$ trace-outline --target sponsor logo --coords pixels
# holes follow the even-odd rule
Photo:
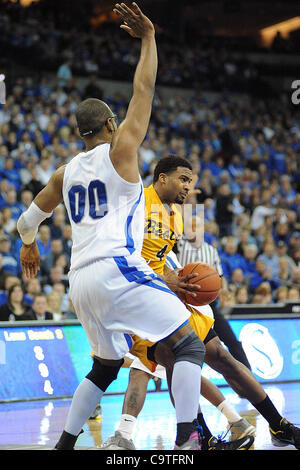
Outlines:
[[[283,358],[274,339],[267,328],[258,323],[247,323],[242,329],[239,337],[252,368],[253,372],[260,377],[267,380],[273,379],[279,376],[283,368]]]

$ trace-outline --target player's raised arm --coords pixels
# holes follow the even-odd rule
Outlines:
[[[138,64],[135,72],[133,84],[133,94],[129,104],[126,116],[116,132],[113,139],[110,155],[112,161],[119,174],[125,179],[131,182],[137,182],[139,178],[137,159],[137,151],[144,139],[147,131],[151,114],[152,104],[155,88],[155,84],[157,72],[157,52],[154,27],[150,20],[145,16],[139,8],[136,3],[133,3],[134,10],[129,8],[123,3],[116,5],[114,10],[125,23],[120,26],[132,36],[141,39],[141,50]]]
[[[62,189],[64,170],[64,165],[54,172],[45,188],[37,195],[27,210],[19,217],[17,224],[17,228],[23,243],[20,252],[20,261],[23,272],[29,278],[36,276],[39,268],[40,258],[39,252],[35,240],[39,225],[47,218],[51,216],[52,212],[62,200]]]

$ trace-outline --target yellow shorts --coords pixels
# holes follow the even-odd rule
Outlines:
[[[191,311],[191,315],[189,318],[189,322],[192,328],[198,337],[203,341],[204,341],[209,331],[213,327],[214,319],[208,316],[201,313],[200,312],[201,307],[197,310],[188,304],[186,307]],[[130,351],[130,353],[139,358],[142,363],[152,372],[154,372],[156,368],[157,364],[149,360],[147,356],[147,352],[148,348],[156,344],[142,339],[135,335],[131,335],[132,339],[134,343]]]

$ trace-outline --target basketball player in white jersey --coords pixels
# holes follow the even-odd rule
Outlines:
[[[46,187],[38,194],[31,205],[18,221],[18,230],[23,242],[20,253],[21,266],[27,277],[36,276],[39,265],[39,255],[35,240],[39,224],[46,218],[50,217],[55,207],[64,201],[71,222],[73,243],[69,278],[70,284],[70,297],[91,345],[94,358],[92,369],[75,391],[63,433],[56,445],[56,449],[73,449],[82,427],[94,409],[109,385],[117,376],[125,355],[131,347],[130,333],[153,342],[160,341],[170,349],[175,358],[172,380],[172,392],[175,404],[177,421],[176,448],[187,450],[200,449],[196,421],[200,391],[201,372],[205,351],[204,345],[188,324],[190,313],[172,290],[149,267],[141,255],[144,225],[144,200],[143,187],[138,170],[137,151],[144,139],[149,123],[154,93],[157,69],[157,52],[153,25],[134,2],[134,11],[122,3],[116,4],[114,10],[125,23],[120,26],[132,36],[141,39],[141,51],[133,82],[133,94],[124,120],[118,129],[111,109],[104,103],[95,99],[88,99],[79,104],[76,114],[79,131],[86,145],[86,151],[79,154],[68,164],[55,171]],[[167,283],[177,291],[181,289],[198,290],[197,286],[188,284],[188,275],[182,282],[175,274]]]

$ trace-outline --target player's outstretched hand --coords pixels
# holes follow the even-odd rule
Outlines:
[[[40,263],[40,254],[35,240],[32,244],[28,245],[23,244],[20,251],[20,259],[21,267],[23,272],[27,278],[32,278],[36,276],[38,272]]]
[[[198,276],[198,274],[194,273],[184,276],[178,277],[177,273],[181,269],[177,269],[164,276],[164,279],[169,288],[179,296],[183,294],[189,293],[189,296],[196,297],[196,290],[198,293],[201,289],[201,285],[200,287],[199,284],[192,284],[188,281],[193,278]]]
[[[117,3],[113,10],[116,14],[120,16],[124,23],[120,27],[129,33],[133,37],[140,38],[144,38],[149,37],[154,35],[155,31],[154,27],[152,23],[149,18],[144,15],[138,6],[135,2],[132,3],[134,10],[129,8],[125,3]]]

